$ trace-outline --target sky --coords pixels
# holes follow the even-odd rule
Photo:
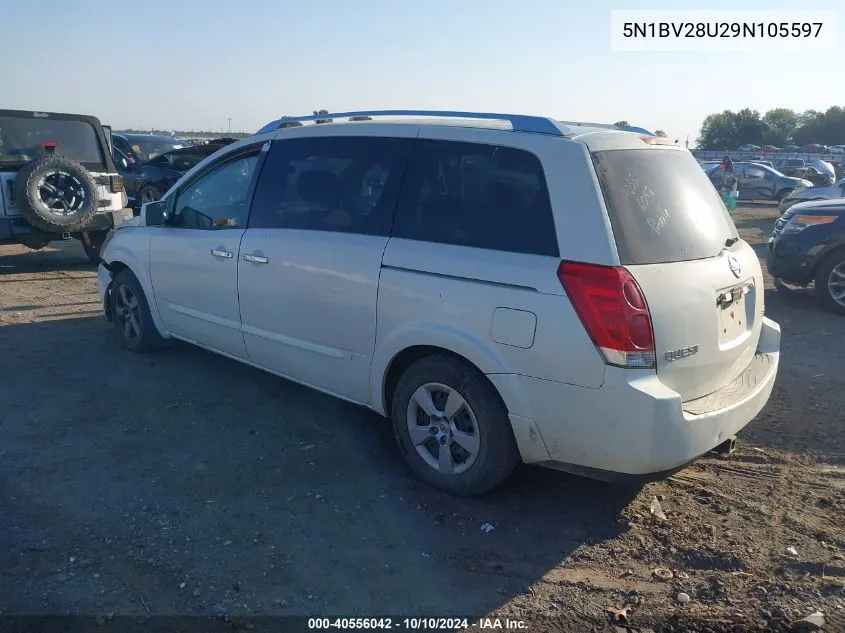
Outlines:
[[[0,101],[5,108],[93,114],[116,129],[127,128],[225,131],[252,132],[281,115],[305,115],[322,108],[333,112],[398,108],[530,113],[566,120],[612,123],[620,119],[694,143],[705,115],[727,109],[788,107],[799,111],[845,105],[845,83],[835,59],[845,57],[845,0],[836,0],[812,9],[838,9],[836,54],[760,52],[722,53],[610,52],[610,10],[615,9],[797,9],[795,0],[710,0],[701,3],[658,0],[652,2],[545,0],[323,0],[312,4],[287,0],[145,0],[141,2],[94,0],[2,0],[4,29],[0,42]]]

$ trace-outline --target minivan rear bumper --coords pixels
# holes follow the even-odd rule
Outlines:
[[[552,467],[602,479],[635,478],[653,479],[652,475],[672,472],[712,450],[746,426],[766,404],[774,386],[779,362],[780,326],[764,316],[757,353],[766,357],[765,368],[739,398],[727,393],[723,400],[718,393],[707,397],[716,405],[720,402],[730,402],[725,406],[704,411],[699,405],[695,414],[686,411],[680,395],[664,385],[653,371],[631,370],[607,367],[604,384],[599,388],[593,389],[533,378],[511,375],[490,375],[509,409],[516,439],[524,462]],[[734,381],[724,389],[736,391],[737,385]]]

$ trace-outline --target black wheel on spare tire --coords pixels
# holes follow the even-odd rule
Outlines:
[[[433,487],[456,496],[478,495],[497,486],[510,474],[519,461],[519,455],[506,410],[494,387],[481,372],[461,359],[445,354],[438,354],[421,359],[410,366],[400,378],[393,397],[391,411],[396,438],[402,453],[410,467],[418,477]]]
[[[148,352],[161,345],[164,340],[159,333],[152,319],[146,298],[140,283],[130,270],[121,270],[114,278],[111,285],[111,292],[110,297],[113,323],[117,330],[123,344],[127,349],[140,353]]]
[[[832,253],[821,262],[817,271],[815,282],[815,290],[816,294],[826,308],[841,315],[845,315],[845,250],[840,250]]]
[[[98,189],[91,174],[78,162],[62,155],[45,155],[26,163],[17,174],[14,185],[15,201],[25,220],[35,227],[50,232],[72,232],[80,230],[87,224],[98,208],[100,199]]]

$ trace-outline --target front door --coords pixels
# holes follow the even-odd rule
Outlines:
[[[382,258],[390,233],[399,186],[413,139],[400,137],[417,133],[398,125],[384,136],[355,136],[350,133],[310,138],[294,138],[274,141],[261,172],[247,230],[241,245],[238,282],[243,334],[250,360],[269,370],[355,402],[368,402],[370,365],[375,342],[377,299]]]
[[[176,192],[167,226],[153,228],[150,247],[150,271],[157,306],[166,329],[177,337],[237,358],[245,358],[238,301],[238,256],[261,149],[260,144],[224,157],[204,170]]]

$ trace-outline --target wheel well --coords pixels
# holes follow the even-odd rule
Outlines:
[[[438,354],[444,354],[452,356],[468,364],[484,374],[474,363],[465,357],[448,349],[435,346],[418,345],[420,346],[412,346],[401,351],[391,360],[384,378],[383,397],[386,417],[391,417],[392,403],[396,388],[403,373],[414,363],[426,357]],[[507,412],[507,407],[495,386],[491,384],[496,394]]]
[[[106,268],[114,275],[124,270],[130,269],[128,266],[122,262],[118,261],[114,261],[106,264]]]
[[[782,195],[784,198],[788,196],[792,189],[788,188],[783,188],[776,193],[776,199],[781,199]]]
[[[812,279],[816,280],[815,279],[818,273],[821,266],[832,257],[835,255],[845,255],[845,244],[843,244],[835,247],[818,260],[812,272]]]

